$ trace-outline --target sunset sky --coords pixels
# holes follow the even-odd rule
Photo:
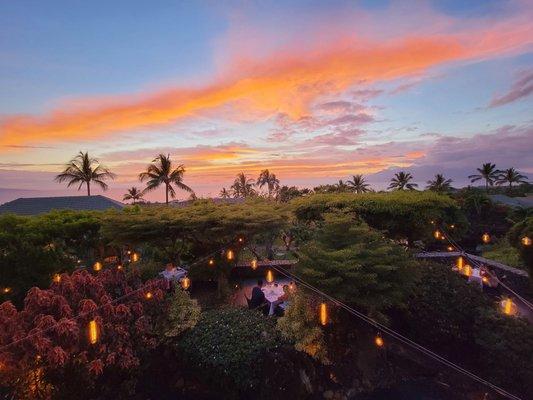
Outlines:
[[[240,170],[255,178],[260,170],[268,167],[285,184],[310,187],[363,173],[375,188],[383,188],[395,171],[410,171],[421,186],[436,173],[443,173],[458,186],[466,185],[468,176],[483,162],[493,161],[500,168],[514,167],[533,179],[533,1],[313,1],[85,1],[0,0],[0,203],[20,197],[79,193],[53,181],[61,166],[80,150],[88,151],[118,175],[107,195],[120,200],[127,186],[140,186],[137,176],[158,153],[170,153],[174,160],[186,166],[185,182],[201,196],[216,196],[223,186],[228,187]],[[152,194],[150,199],[163,199],[163,190]]]

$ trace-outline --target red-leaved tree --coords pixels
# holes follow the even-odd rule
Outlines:
[[[106,384],[113,386],[115,380],[117,386],[135,372],[144,353],[159,344],[155,329],[156,321],[163,311],[165,293],[163,280],[154,280],[143,283],[136,274],[117,270],[106,270],[94,275],[86,271],[78,271],[71,274],[62,274],[59,282],[53,283],[49,289],[43,290],[35,287],[29,290],[26,296],[23,309],[19,312],[9,301],[0,305],[0,385],[14,393],[16,398],[67,398],[74,393],[76,398],[91,397],[90,392],[96,390],[101,394]],[[98,336],[96,343],[90,344],[88,327],[91,320],[96,320]]]

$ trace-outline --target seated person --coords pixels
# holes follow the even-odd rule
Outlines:
[[[254,309],[260,306],[266,302],[265,294],[262,290],[263,282],[260,278],[257,282],[257,286],[256,286],[252,289],[252,293],[251,298],[249,302],[249,308]]]
[[[284,312],[284,310],[290,295],[290,289],[288,285],[284,285],[283,288],[283,295],[282,295],[273,303],[275,308],[274,309],[274,314],[278,316],[282,316]]]

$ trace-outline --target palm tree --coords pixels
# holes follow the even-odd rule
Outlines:
[[[352,176],[352,180],[348,180],[347,183],[350,186],[351,190],[359,194],[364,193],[369,191],[369,184],[367,184],[365,179],[362,174],[358,174],[360,175],[354,175]]]
[[[528,177],[521,174],[513,168],[510,168],[499,172],[501,173],[496,179],[496,185],[502,185],[508,182],[509,186],[511,190],[513,182],[518,184],[523,183],[527,183]]]
[[[341,192],[347,192],[348,190],[348,186],[343,180],[339,180],[337,184],[335,185],[336,191]]]
[[[237,175],[231,188],[234,197],[242,197],[244,198],[249,197],[255,194],[255,190],[253,188],[254,183],[255,183],[253,179],[247,178],[243,171]]]
[[[495,181],[498,177],[501,172],[496,169],[496,165],[491,163],[484,163],[481,168],[476,168],[479,174],[469,175],[468,177],[472,183],[482,179],[486,180],[485,181],[485,188],[488,193],[488,187],[493,185]]]
[[[174,199],[176,195],[173,185],[182,190],[192,193],[193,191],[190,187],[183,183],[183,176],[185,172],[184,166],[180,163],[175,169],[169,155],[159,154],[148,167],[146,171],[139,174],[139,178],[141,182],[147,181],[147,186],[144,192],[154,190],[164,183],[165,187],[166,203],[168,206],[169,200],[169,194]]]
[[[428,180],[427,182],[427,186],[426,188],[432,191],[439,192],[446,192],[450,190],[452,181],[451,179],[447,179],[442,175],[444,174],[436,174],[434,180]]]
[[[107,179],[113,179],[117,176],[101,165],[100,165],[98,160],[89,156],[87,151],[86,153],[80,151],[70,162],[66,164],[63,172],[56,176],[55,180],[60,183],[68,180],[68,187],[79,183],[78,190],[85,184],[87,188],[87,196],[91,196],[90,185],[93,182],[100,186],[104,191],[108,189],[108,185],[104,181]]]
[[[227,199],[231,197],[231,195],[229,191],[224,187],[224,189],[223,187],[219,193],[219,196],[224,199]]]
[[[395,174],[391,181],[390,186],[389,184],[389,189],[402,190],[406,189],[413,190],[418,186],[416,183],[409,183],[413,178],[411,174],[402,171]]]
[[[131,188],[127,190],[127,192],[123,197],[123,201],[125,201],[132,200],[132,204],[136,204],[137,201],[142,200],[143,200],[143,192],[136,187],[131,187]]]
[[[260,188],[267,184],[268,194],[269,199],[279,188],[279,183],[280,183],[275,174],[270,173],[268,169],[264,169],[260,174],[255,184]]]

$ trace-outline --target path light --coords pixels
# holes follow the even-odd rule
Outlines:
[[[462,256],[459,256],[457,260],[457,264],[456,264],[459,271],[461,271],[463,268],[464,264],[464,260]]]
[[[89,328],[88,326],[89,332],[89,343],[92,344],[96,344],[98,340],[98,327],[96,322],[94,319],[89,322]]]
[[[102,269],[102,263],[98,261],[94,263],[93,267],[94,271],[98,272],[99,271]]]
[[[482,239],[483,243],[488,244],[491,240],[490,235],[488,233],[484,233],[482,236]]]
[[[324,302],[320,304],[319,319],[320,317],[320,324],[324,326],[327,324],[328,320],[327,310],[327,306]]]
[[[255,259],[254,258],[251,262],[251,266],[252,270],[256,270],[257,268],[257,260]]]
[[[230,261],[234,259],[234,253],[230,248],[227,252],[226,256],[228,261]]]
[[[380,348],[384,346],[384,341],[382,337],[378,334],[375,338],[374,341],[375,345]]]
[[[442,235],[440,231],[439,230],[435,230],[433,234],[434,238],[438,240],[442,238]]]
[[[210,258],[212,259],[209,259],[208,264],[210,266],[214,266],[215,262],[214,259]]]
[[[148,300],[152,299],[153,295],[149,290],[147,293],[146,291],[145,298]]]
[[[60,283],[61,279],[61,275],[57,273],[55,274],[54,274],[53,278],[53,282],[58,283]]]
[[[269,269],[267,272],[266,276],[266,280],[268,283],[272,283],[274,280],[273,272]]]
[[[189,278],[188,277],[184,277],[181,281],[181,285],[184,290],[187,290],[190,286],[191,282]]]
[[[532,244],[532,240],[528,236],[524,236],[521,240],[522,245],[526,246],[530,246]]]
[[[517,312],[517,307],[515,303],[513,302],[511,298],[503,299],[500,303],[500,307],[502,311],[505,315],[515,315]]]
[[[131,256],[131,261],[134,262],[135,262],[139,261],[140,257],[138,253],[134,252]]]

